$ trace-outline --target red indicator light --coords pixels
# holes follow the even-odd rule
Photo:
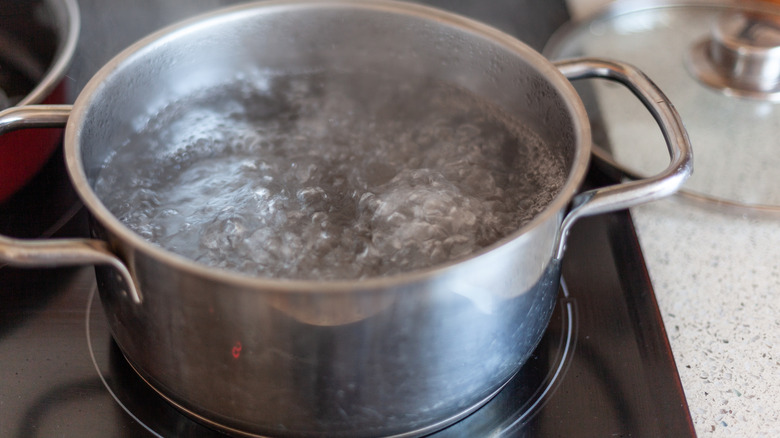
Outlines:
[[[242,348],[242,344],[240,342],[236,342],[236,343],[232,348],[232,354],[234,358],[238,359],[241,353]]]

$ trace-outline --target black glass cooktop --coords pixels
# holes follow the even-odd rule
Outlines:
[[[563,280],[555,312],[543,340],[522,370],[492,401],[467,418],[433,435],[439,437],[564,437],[694,436],[693,428],[665,332],[628,212],[621,212],[582,220],[572,232],[563,266]],[[69,437],[203,436],[220,435],[177,411],[153,391],[132,370],[112,340],[95,289],[93,268],[38,270],[4,267],[0,271],[0,437],[64,436]],[[0,226],[4,233],[21,236],[48,235],[72,236],[85,234],[85,213],[67,185],[59,153],[30,187],[0,208]],[[605,183],[595,170],[588,179],[591,184]],[[51,183],[65,189],[50,191]],[[35,216],[28,213],[38,206]]]
[[[521,372],[489,403],[467,418],[433,435],[440,437],[601,437],[694,436],[694,429],[629,213],[621,212],[584,219],[576,225],[570,237],[563,267],[563,280],[554,314],[544,338]],[[94,269],[20,269],[0,265],[0,437],[171,437],[220,435],[185,416],[164,401],[135,374],[111,339],[95,288]],[[115,0],[79,0],[82,12],[82,35],[68,79],[71,99],[107,59],[136,39],[172,21],[234,1],[228,0],[141,0],[132,3]],[[85,236],[85,213],[66,180],[60,151],[28,188],[0,207],[0,232],[18,237]],[[532,0],[425,0],[431,4],[481,19],[517,36],[538,49],[567,16],[563,0],[538,1]],[[593,186],[610,182],[594,170],[587,181]]]

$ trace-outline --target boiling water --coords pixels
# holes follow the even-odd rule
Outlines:
[[[109,159],[95,186],[99,196],[114,215],[141,236],[162,247],[208,265],[266,277],[305,279],[351,279],[387,275],[427,267],[462,257],[496,241],[527,223],[552,200],[565,180],[565,167],[525,126],[470,93],[441,82],[408,83],[390,78],[308,74],[296,76],[259,76],[211,89],[165,107]]]

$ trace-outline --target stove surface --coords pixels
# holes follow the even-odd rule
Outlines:
[[[547,334],[522,370],[494,399],[471,416],[435,434],[440,437],[489,436],[515,437],[694,436],[694,430],[629,213],[621,212],[581,220],[572,231],[563,267],[564,284]],[[135,374],[111,338],[95,289],[94,269],[20,269],[0,265],[0,437],[64,436],[69,437],[209,436],[219,434],[185,416],[162,399]],[[81,0],[83,32],[69,77],[72,98],[92,74],[114,54],[138,38],[174,20],[230,2],[221,0],[142,0],[132,3],[115,0]],[[20,237],[85,236],[85,213],[67,181],[59,151],[32,184],[0,208],[0,233]],[[498,0],[491,2],[460,0],[449,2],[427,1],[491,23],[539,48],[550,33],[566,19],[563,1]],[[588,179],[591,185],[610,183],[594,170]]]
[[[433,435],[439,437],[486,436],[516,437],[694,436],[692,424],[658,309],[628,212],[622,212],[585,219],[574,227],[563,265],[564,282],[553,317],[541,344],[517,376],[487,405],[463,420]],[[31,270],[0,267],[0,436],[16,437],[45,436],[201,436],[220,435],[176,410],[150,388],[134,372],[112,340],[96,292],[93,268]],[[0,226],[4,233],[28,237],[38,235],[72,236],[84,234],[85,212],[68,188],[59,153],[35,182],[0,210]],[[47,205],[49,214],[28,215],[32,205]],[[46,194],[51,183],[67,187],[55,194]],[[608,183],[594,170],[589,183]],[[46,201],[48,195],[61,202]]]

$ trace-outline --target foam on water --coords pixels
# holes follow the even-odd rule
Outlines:
[[[560,159],[546,149],[531,130],[469,92],[433,80],[412,85],[391,78],[316,74],[268,76],[261,81],[247,79],[210,89],[161,109],[142,130],[120,146],[108,161],[95,185],[99,197],[114,215],[138,234],[161,247],[208,265],[266,277],[305,279],[353,279],[393,274],[431,266],[463,257],[502,238],[528,222],[552,200],[564,182],[566,171]]]

